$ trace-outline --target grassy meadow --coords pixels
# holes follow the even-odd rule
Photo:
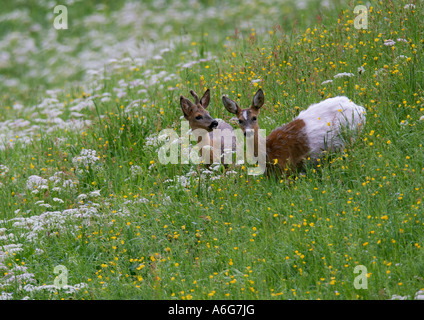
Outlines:
[[[424,287],[424,77],[423,36],[424,7],[421,1],[301,1],[251,0],[238,3],[218,0],[142,1],[62,1],[68,10],[68,29],[54,29],[54,2],[33,0],[2,3],[0,27],[0,299],[157,299],[161,300],[252,299],[419,299]],[[189,97],[191,88],[201,95],[208,87],[211,91],[210,115],[229,122],[233,116],[222,106],[221,97],[224,93],[246,108],[259,87],[265,91],[265,104],[259,117],[260,128],[268,131],[289,121],[311,104],[343,94],[367,109],[367,122],[359,137],[342,152],[323,156],[315,167],[309,165],[305,172],[287,180],[248,175],[246,166],[215,166],[163,164],[159,163],[160,131],[173,128],[180,134],[182,112],[179,103],[180,94]],[[367,29],[358,29],[354,26],[356,5],[367,5]],[[367,288],[355,288],[356,266],[364,266]],[[67,275],[58,270],[56,266],[65,266]]]

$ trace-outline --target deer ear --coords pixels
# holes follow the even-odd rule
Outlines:
[[[194,97],[195,101],[195,104],[199,104],[200,102],[198,95],[192,90],[190,90],[190,94]]]
[[[236,102],[225,96],[222,96],[222,101],[224,106],[229,112],[234,114],[238,114],[239,111],[239,107]]]
[[[264,102],[264,94],[262,90],[263,89],[259,89],[256,93],[252,101],[252,107],[256,109],[260,109],[263,106]]]
[[[200,104],[206,109],[208,106],[210,102],[210,91],[211,90],[207,89],[200,100]]]
[[[180,104],[185,118],[188,119],[188,118],[191,114],[193,110],[194,104],[188,99],[181,95],[180,98]]]

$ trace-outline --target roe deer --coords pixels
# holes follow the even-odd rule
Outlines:
[[[198,96],[193,90],[189,90],[191,94],[195,99],[194,103],[182,95],[180,97],[180,102],[184,117],[189,123],[191,130],[201,129],[197,142],[199,142],[200,154],[204,163],[207,164],[218,163],[216,160],[223,163],[226,145],[225,141],[230,139],[225,139],[225,137],[231,137],[231,145],[228,149],[235,150],[235,139],[233,129],[231,126],[222,120],[218,121],[212,118],[207,110],[210,100],[210,91],[208,88],[200,100]],[[203,155],[204,147],[205,147],[213,151],[208,154]],[[214,150],[213,145],[220,146],[219,150]],[[217,140],[221,137],[221,141]]]
[[[266,157],[268,171],[276,170],[280,175],[287,170],[300,169],[304,164],[305,159],[317,160],[325,151],[335,151],[343,149],[346,144],[342,134],[346,128],[353,133],[360,131],[365,124],[365,108],[357,105],[344,96],[337,96],[309,106],[306,110],[301,111],[298,116],[289,123],[276,128],[266,137]],[[261,108],[264,103],[264,93],[260,88],[256,93],[249,108],[241,109],[236,102],[225,96],[222,97],[223,104],[227,110],[237,116],[241,128],[245,135],[251,133],[255,134],[255,151],[258,143],[265,143],[258,136],[258,116]]]

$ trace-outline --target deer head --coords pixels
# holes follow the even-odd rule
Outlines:
[[[240,127],[243,132],[245,136],[253,134],[257,135],[259,128],[258,117],[260,110],[264,103],[264,94],[261,88],[256,93],[249,108],[242,109],[236,102],[225,96],[222,97],[223,104],[228,111],[236,115],[238,119]]]
[[[191,94],[195,99],[194,103],[182,95],[180,97],[180,102],[183,113],[185,119],[189,121],[190,128],[193,130],[198,129],[202,129],[206,130],[210,132],[218,126],[218,122],[210,116],[209,112],[206,110],[209,104],[210,100],[210,91],[208,88],[200,100],[198,96],[193,90],[189,90]]]

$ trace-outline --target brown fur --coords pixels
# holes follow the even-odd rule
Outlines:
[[[198,137],[197,142],[200,148],[200,156],[203,157],[203,150],[202,145],[212,145],[211,136],[210,134],[213,130],[218,124],[218,122],[210,116],[209,112],[205,109],[208,107],[210,100],[210,91],[208,88],[200,100],[198,96],[193,90],[190,90],[191,95],[193,96],[195,101],[194,103],[188,99],[181,95],[180,98],[180,103],[185,119],[188,120],[190,127],[193,131],[197,129],[202,129],[208,132]],[[213,152],[210,152],[210,163],[214,162],[213,161]],[[217,125],[213,126],[214,122]]]
[[[210,91],[208,88],[200,100],[198,96],[193,90],[189,90],[194,99],[194,103],[183,96],[180,97],[180,103],[185,119],[188,120],[190,127],[193,131],[197,129],[204,129],[209,133],[199,136],[197,140],[200,150],[200,156],[203,157],[203,150],[202,146],[208,145],[213,147],[214,141],[213,129],[211,125],[216,122],[216,129],[223,130],[227,130],[233,133],[233,128],[228,124],[223,121],[219,122],[212,118],[207,110],[210,100]],[[209,164],[213,163],[215,158],[219,159],[224,152],[224,137],[221,137],[221,150],[216,150],[212,149],[210,153]],[[232,140],[232,149],[236,150],[235,137]],[[202,160],[206,162],[206,157]],[[200,115],[201,119],[195,119],[199,117]],[[225,131],[220,133],[225,134]]]
[[[284,174],[287,175],[294,170],[300,169],[303,165],[304,159],[307,157],[309,150],[307,137],[303,129],[306,123],[300,119],[296,119],[291,122],[275,129],[266,137],[266,152],[267,174],[274,173],[278,175]],[[258,117],[261,108],[264,103],[264,96],[263,92],[260,88],[255,95],[249,108],[245,109],[240,108],[236,102],[224,96],[222,97],[225,108],[230,112],[235,114],[239,120],[239,125],[243,132],[246,132],[246,129],[253,129],[255,137],[254,143],[255,151],[255,157],[257,154],[259,137],[258,130],[259,130]]]
[[[267,163],[267,170],[282,173],[286,172],[289,173],[293,170],[300,169],[303,165],[303,163],[309,152],[307,135],[304,132],[305,122],[300,119],[295,119],[289,123],[273,130],[267,137],[266,141]],[[276,159],[278,163],[274,163]]]
[[[230,112],[236,115],[239,121],[239,125],[243,133],[246,134],[246,130],[252,130],[254,134],[254,155],[258,157],[258,143],[259,139],[258,136],[259,126],[258,121],[258,117],[260,110],[264,103],[264,99],[263,90],[259,89],[252,100],[251,106],[249,108],[243,109],[234,101],[224,96],[222,98],[223,103],[226,109]]]
[[[214,129],[210,127],[213,121],[217,122],[212,118],[207,110],[210,100],[210,93],[209,88],[204,94],[200,100],[196,93],[192,89],[190,92],[195,99],[195,103],[181,95],[180,98],[180,102],[181,106],[185,119],[189,121],[190,128],[193,130],[199,129],[203,129],[210,132]],[[201,117],[201,119],[196,119],[197,117]]]

